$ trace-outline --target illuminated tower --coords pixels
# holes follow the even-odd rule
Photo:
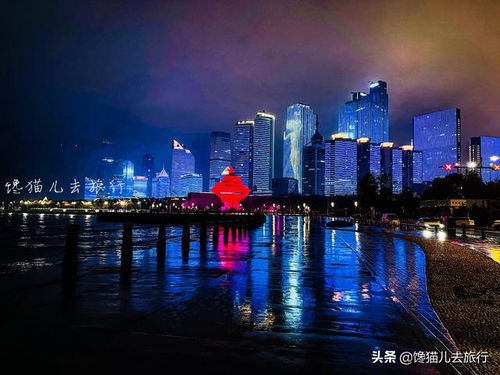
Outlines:
[[[272,180],[274,177],[274,163],[275,121],[275,116],[264,112],[258,112],[254,122],[252,163],[253,163],[253,194],[270,195],[272,194]]]
[[[324,185],[325,177],[325,146],[323,138],[319,132],[318,123],[316,123],[316,130],[308,144],[304,146],[303,151],[303,194],[308,195],[324,195],[325,193]]]
[[[370,142],[370,138],[366,137],[362,138],[357,138],[357,174],[358,182],[369,173],[373,175],[377,179],[380,175],[380,167],[381,169],[380,160],[381,155],[380,152],[380,146]]]
[[[171,195],[175,197],[176,196],[183,196],[185,191],[182,186],[183,182],[180,177],[184,175],[195,173],[195,159],[193,155],[189,149],[185,148],[182,144],[175,140],[172,140],[172,156],[171,179]]]
[[[389,124],[387,82],[382,81],[370,82],[369,89],[369,93],[361,92],[353,92],[351,101],[345,103],[339,112],[338,131],[345,134],[354,139],[368,137],[374,143],[384,142],[389,140]]]
[[[147,177],[147,184],[146,197],[151,197],[152,195],[152,181],[154,177],[154,159],[152,155],[148,154],[144,154],[142,158],[142,172],[143,176]]]
[[[232,165],[235,169],[235,173],[241,177],[242,183],[252,189],[252,150],[253,140],[254,120],[245,120],[243,121],[239,121],[235,124],[233,132],[232,153],[231,151]]]
[[[387,187],[395,194],[401,194],[403,187],[403,167],[402,150],[394,147],[394,142],[382,142],[380,145],[381,158],[380,156],[381,174],[386,180]]]
[[[284,132],[283,157],[283,177],[295,178],[298,182],[298,191],[300,195],[303,191],[303,182],[302,178],[303,170],[303,149],[305,145],[309,143],[313,135],[315,128],[316,116],[310,106],[301,103],[297,103],[289,106],[287,110],[286,127]]]
[[[469,150],[469,161],[476,163],[477,166],[482,166],[481,173],[481,177],[484,183],[499,180],[500,178],[500,170],[495,170],[491,167],[500,163],[500,137],[488,136],[481,136],[479,137],[472,137],[471,140]]]
[[[212,132],[210,136],[210,150],[209,173],[209,190],[219,181],[220,181],[222,172],[231,164],[231,138],[229,133],[223,132]]]
[[[461,133],[460,110],[455,108],[445,110],[417,116],[413,117],[413,136],[415,149],[422,151],[423,157],[423,181],[431,181],[437,177],[443,177],[448,173],[441,167],[445,164],[460,164],[461,160]]]
[[[344,134],[333,134],[331,140],[325,141],[325,195],[329,196],[350,195],[356,194],[357,188],[357,145],[355,140],[349,138]]]
[[[170,196],[170,180],[169,176],[164,167],[160,172],[156,173],[156,175],[153,179],[152,184],[152,198],[162,198]]]

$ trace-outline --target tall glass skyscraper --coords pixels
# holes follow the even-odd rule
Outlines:
[[[286,128],[284,132],[283,157],[283,177],[295,178],[298,182],[298,190],[299,194],[303,192],[303,181],[302,177],[303,169],[303,149],[306,144],[309,143],[314,133],[316,120],[316,116],[310,106],[302,103],[298,103],[289,106],[287,109]]]
[[[175,140],[172,140],[172,151],[171,184],[171,195],[175,197],[176,196],[184,196],[185,189],[182,187],[183,181],[181,180],[181,176],[191,173],[195,173],[195,159],[193,155],[189,149],[185,148],[182,144]]]
[[[423,172],[422,165],[422,152],[415,150],[413,145],[404,145],[400,147],[402,154],[402,182],[403,188],[413,188],[414,186],[423,182],[422,177]]]
[[[133,193],[133,189],[134,165],[130,160],[117,160],[115,163],[115,174],[107,187],[109,194],[107,195],[111,198],[119,198],[132,197]]]
[[[369,89],[369,93],[359,92],[353,92],[351,101],[345,103],[339,112],[338,127],[338,132],[347,134],[347,136],[354,139],[368,137],[375,143],[381,143],[389,140],[389,125],[388,102],[387,83],[383,81],[370,82]]]
[[[194,173],[189,173],[181,176],[181,192],[180,196],[187,196],[189,193],[196,192],[198,193],[203,191],[203,178],[202,174]]]
[[[486,136],[481,136],[479,137],[472,137],[471,139],[469,151],[469,160],[476,163],[478,166],[482,166],[481,175],[482,180],[486,183],[500,179],[500,171],[494,171],[491,167],[492,164],[500,164],[500,137]]]
[[[377,178],[380,176],[380,156],[381,158],[380,150],[380,146],[370,142],[370,138],[366,137],[362,138],[357,138],[357,174],[358,182],[365,176],[370,173]]]
[[[325,145],[324,140],[319,131],[317,123],[316,127],[316,131],[313,135],[310,142],[303,148],[303,194],[308,195],[325,195]]]
[[[258,112],[254,121],[253,144],[253,155],[252,159],[253,167],[253,194],[272,195],[272,180],[274,177],[274,153],[275,131],[275,116],[264,112]]]
[[[339,138],[339,136],[333,135],[331,140],[325,141],[325,195],[329,196],[350,195],[356,194],[357,190],[357,146],[356,141],[348,138]]]
[[[133,197],[141,198],[145,198],[148,197],[148,178],[145,176],[133,176]]]
[[[403,159],[402,150],[392,147],[394,146],[393,142],[384,142],[380,144],[380,153],[381,177],[386,178],[387,187],[391,189],[392,193],[399,194],[403,191]]]
[[[240,176],[243,184],[251,189],[253,188],[252,179],[252,152],[253,138],[254,120],[245,120],[243,121],[239,121],[235,124],[233,132],[232,150],[231,153],[232,162],[231,163],[235,170],[236,175]]]
[[[152,198],[162,198],[170,196],[170,180],[169,176],[164,167],[160,172],[156,173],[156,175],[153,179],[152,186]]]
[[[154,159],[152,155],[148,154],[144,154],[142,158],[142,172],[143,176],[147,177],[148,181],[147,182],[147,189],[146,196],[151,198],[152,194],[152,181],[154,177]]]
[[[209,190],[218,182],[220,181],[222,172],[231,164],[231,137],[229,133],[216,131],[210,133],[210,150],[209,173]]]
[[[444,110],[413,117],[413,136],[415,149],[423,152],[423,181],[431,181],[437,177],[443,177],[448,173],[441,167],[445,164],[461,164],[461,129],[460,110],[455,108]]]

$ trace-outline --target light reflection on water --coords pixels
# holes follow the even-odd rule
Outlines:
[[[408,299],[418,307],[429,309],[425,285],[425,258],[420,248],[404,240],[368,236],[358,233],[325,229],[315,218],[295,216],[269,216],[263,226],[254,230],[232,228],[225,236],[224,228],[208,229],[207,249],[201,247],[199,227],[191,226],[188,252],[182,247],[183,228],[176,226],[167,226],[166,257],[164,271],[158,271],[156,260],[157,227],[148,225],[134,227],[134,254],[131,292],[124,308],[118,284],[122,227],[118,224],[96,222],[92,215],[46,215],[17,215],[2,218],[0,273],[27,271],[61,263],[65,224],[74,223],[80,224],[80,270],[86,274],[79,285],[79,309],[94,314],[110,314],[112,309],[141,312],[160,311],[142,322],[141,329],[172,333],[180,333],[202,327],[205,333],[233,325],[256,331],[270,331],[325,334],[348,334],[367,339],[367,350],[373,349],[374,339],[389,340],[396,338],[395,328],[405,324],[393,301]],[[192,320],[187,306],[194,306],[205,313]],[[389,297],[384,288],[395,292]],[[175,318],[175,324],[168,322]]]

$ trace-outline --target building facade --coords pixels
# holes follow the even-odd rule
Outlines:
[[[152,195],[152,181],[155,175],[154,172],[154,159],[152,155],[148,154],[144,154],[142,158],[142,175],[146,177],[147,177],[148,181],[147,182],[147,188],[146,197],[151,197]]]
[[[253,186],[252,190],[254,194],[265,195],[272,195],[272,180],[274,177],[275,121],[275,116],[264,112],[258,112],[254,122],[252,157],[253,168],[252,181]]]
[[[227,167],[231,165],[231,135],[226,132],[220,132],[216,131],[210,133],[210,149],[209,172],[209,191],[218,182],[222,179],[222,173]]]
[[[316,120],[316,115],[309,105],[297,103],[287,107],[286,126],[283,139],[283,176],[296,179],[298,182],[298,192],[303,193],[303,180],[302,176],[303,170],[303,149],[305,145],[309,143],[314,133]]]
[[[422,184],[423,180],[422,157],[422,152],[414,149],[413,145],[404,145],[400,147],[402,154],[402,185],[403,189],[406,188],[414,189],[415,185]]]
[[[195,173],[195,160],[194,156],[189,149],[185,148],[182,144],[175,140],[173,140],[172,143],[171,178],[171,195],[175,197],[176,196],[184,196],[185,188],[182,186],[183,182],[181,179],[181,176],[191,173]]]
[[[303,174],[302,172],[303,180],[302,186],[303,188],[302,193],[306,195],[325,195],[325,147],[324,140],[320,133],[317,124],[316,126],[316,130],[309,143],[304,146],[303,151]]]
[[[190,193],[199,193],[203,192],[203,178],[202,174],[196,173],[188,173],[180,176],[181,184],[181,194],[178,196],[186,196]]]
[[[403,190],[403,163],[402,150],[394,147],[393,142],[384,142],[380,144],[380,150],[381,180],[383,185],[390,189],[393,194],[400,194]]]
[[[346,102],[339,112],[338,127],[338,132],[347,134],[348,137],[353,139],[369,137],[375,143],[385,142],[389,140],[389,115],[388,108],[389,100],[387,90],[387,83],[383,81],[370,82],[369,89],[369,93],[361,92],[353,92],[351,101]]]
[[[231,163],[235,170],[235,173],[240,176],[243,184],[251,189],[253,185],[252,180],[252,176],[253,168],[252,159],[254,120],[243,120],[236,123],[233,130],[232,148],[231,155]]]
[[[325,141],[325,195],[330,196],[351,195],[355,195],[357,191],[357,146],[355,140],[348,138],[334,135],[332,140]]]
[[[376,144],[371,143],[371,139],[367,137],[357,138],[357,176],[358,182],[364,177],[368,174],[372,174],[375,178],[379,178],[381,169],[380,160],[381,155],[380,150],[380,146]]]
[[[416,150],[422,151],[423,181],[428,182],[437,177],[444,177],[448,172],[441,167],[445,164],[461,164],[461,127],[460,110],[455,108],[444,110],[418,116],[413,118],[413,134],[414,146]]]
[[[170,180],[169,176],[164,167],[160,172],[156,173],[156,175],[153,179],[152,184],[152,198],[164,198],[170,196]]]
[[[148,192],[148,178],[145,176],[133,176],[133,192],[132,196],[134,197],[141,198],[145,198],[149,197]]]
[[[500,170],[493,170],[492,165],[500,164],[500,137],[486,136],[481,136],[479,137],[472,137],[471,140],[469,150],[469,161],[476,163],[476,165],[481,167],[480,172],[482,180],[486,183],[488,182],[500,180]]]

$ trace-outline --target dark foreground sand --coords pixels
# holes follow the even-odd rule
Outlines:
[[[489,355],[488,362],[484,364],[471,364],[472,369],[479,374],[500,374],[500,264],[480,253],[466,247],[446,242],[441,242],[434,239],[426,239],[410,235],[390,234],[384,234],[406,239],[416,243],[423,249],[426,255],[427,283],[429,296],[434,309],[462,352],[470,352],[487,351]],[[369,232],[375,234],[380,232]]]

